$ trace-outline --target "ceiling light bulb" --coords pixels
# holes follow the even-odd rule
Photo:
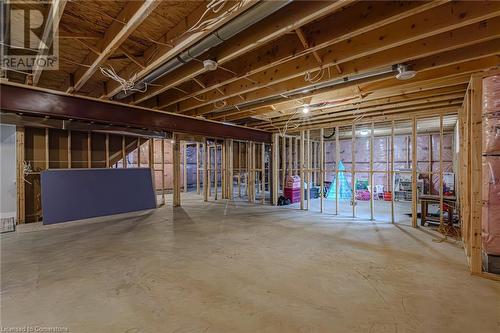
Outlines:
[[[213,61],[214,60],[206,59],[208,60],[204,60],[203,63],[204,69],[208,71],[212,71],[216,70],[218,66],[217,62]]]
[[[412,78],[415,77],[416,73],[416,71],[410,70],[407,65],[402,64],[398,64],[397,66],[398,74],[396,74],[396,78],[399,80],[407,80]]]
[[[310,110],[308,105],[307,105],[303,107],[302,112],[305,114],[307,114]]]
[[[358,133],[362,136],[367,136],[369,134],[368,130],[362,130]]]

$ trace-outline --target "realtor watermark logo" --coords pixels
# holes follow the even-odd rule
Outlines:
[[[56,25],[58,21],[55,16],[58,15],[57,10],[52,7],[52,1],[14,0],[6,0],[2,2],[2,21],[4,21],[2,35],[3,39],[2,44],[2,56],[1,63],[2,69],[9,69],[15,71],[23,71],[39,69],[48,70],[58,70],[59,66],[59,44]]]

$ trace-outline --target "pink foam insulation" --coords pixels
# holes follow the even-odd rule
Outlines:
[[[483,79],[483,94],[482,98],[483,116],[482,122],[483,130],[482,147],[483,151],[482,166],[482,230],[483,250],[490,255],[500,255],[500,75],[496,75]]]
[[[500,112],[500,75],[495,75],[490,77],[483,79],[483,94],[482,98],[483,104],[483,114],[488,114]]]
[[[500,112],[497,114],[485,114],[483,117],[483,144],[482,142],[483,149],[483,153],[492,154],[496,153],[500,155]]]
[[[483,248],[485,252],[491,255],[500,255],[500,156],[484,156],[482,163],[483,178],[482,191],[483,206],[482,209],[482,232]]]

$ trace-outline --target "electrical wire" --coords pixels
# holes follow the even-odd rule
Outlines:
[[[215,14],[219,13],[226,5],[230,1],[226,0],[213,0],[208,3],[204,12],[195,24],[190,28],[184,32],[181,36],[190,33],[201,31],[203,31],[225,19],[229,15],[238,10],[243,6],[243,1],[240,1],[223,12],[219,16],[208,19],[204,18],[211,12]]]
[[[131,78],[127,80],[119,76],[116,72],[112,66],[108,68],[104,67],[100,67],[100,70],[103,76],[110,78],[115,81],[119,83],[122,89],[125,93],[130,92],[128,91],[140,92],[142,93],[147,91],[148,84],[144,81],[144,88],[142,89],[135,88],[137,79],[137,73],[133,74]]]

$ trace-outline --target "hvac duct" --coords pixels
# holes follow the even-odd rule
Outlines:
[[[136,83],[134,89],[143,90],[146,84],[150,84],[159,78],[171,72],[186,63],[201,55],[210,49],[218,45],[278,10],[288,4],[292,0],[280,0],[278,1],[264,1],[254,6],[212,33],[196,44],[192,46],[187,50],[182,52],[174,58],[166,62],[144,77],[140,82]],[[115,95],[115,99],[122,99],[134,93],[132,90],[126,93],[123,91]]]
[[[214,111],[214,114],[235,109],[240,109],[257,105],[264,102],[270,102],[274,100],[279,100],[283,98],[291,98],[296,97],[302,94],[305,94],[323,89],[332,87],[351,82],[358,82],[360,83],[366,80],[376,78],[378,77],[383,78],[394,75],[398,71],[393,67],[387,67],[367,72],[335,79],[321,83],[289,91],[285,93],[269,97],[254,101],[239,104],[235,106],[230,106],[218,109]]]

